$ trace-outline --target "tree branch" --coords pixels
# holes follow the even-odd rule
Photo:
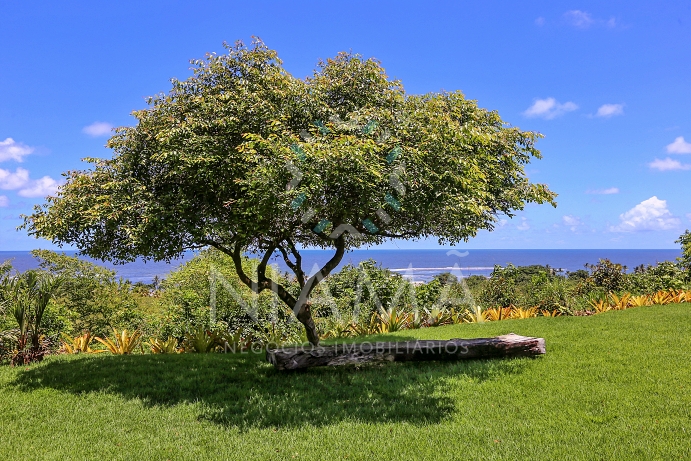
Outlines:
[[[251,289],[255,293],[257,294],[266,289],[270,289],[275,292],[282,301],[289,307],[294,307],[297,302],[294,296],[287,291],[282,285],[265,276],[265,268],[269,258],[267,256],[273,254],[273,249],[264,256],[262,260],[264,264],[264,274],[261,280],[255,282],[248,277],[242,267],[242,245],[236,242],[233,247],[232,251],[214,241],[206,241],[207,244],[232,257],[236,272],[241,282]]]
[[[281,253],[286,264],[293,272],[295,275],[301,289],[304,287],[305,282],[304,277],[304,273],[302,270],[300,262],[293,263],[289,258],[286,249],[279,245],[278,249]]]
[[[316,273],[308,279],[305,285],[302,289],[296,305],[294,311],[296,315],[299,310],[305,303],[314,289],[320,281],[327,277],[334,268],[338,266],[345,253],[345,242],[343,234],[334,240],[336,248],[336,252],[332,258]]]
[[[275,245],[271,244],[267,249],[265,254],[261,261],[257,267],[257,280],[260,285],[266,280],[267,280],[265,275],[266,273],[266,269],[268,262],[276,247]]]

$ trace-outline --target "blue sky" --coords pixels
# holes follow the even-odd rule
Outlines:
[[[545,158],[527,167],[531,180],[546,183],[559,194],[557,208],[531,205],[491,233],[483,232],[463,248],[678,248],[674,241],[691,223],[691,46],[691,2],[590,1],[344,2],[156,2],[17,2],[2,0],[0,4],[0,167],[0,251],[52,247],[13,229],[22,222],[18,217],[55,190],[63,171],[84,168],[81,157],[110,157],[104,146],[112,127],[133,124],[130,111],[145,107],[144,97],[169,90],[171,77],[183,79],[190,75],[188,60],[203,57],[206,52],[223,52],[222,43],[259,36],[280,54],[288,71],[301,78],[311,73],[317,61],[347,49],[381,61],[389,76],[401,79],[408,93],[460,90],[483,107],[497,110],[504,119],[519,128],[542,132],[546,138],[537,143]],[[435,248],[435,241],[389,243],[386,248]]]

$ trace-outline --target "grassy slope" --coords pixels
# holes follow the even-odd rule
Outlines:
[[[0,368],[0,459],[255,459],[370,460],[441,459],[691,459],[691,304],[617,311],[592,317],[540,318],[399,332],[397,338],[439,338],[492,336],[509,332],[546,338],[547,355],[542,358],[448,363],[400,363],[364,368],[318,369],[285,375],[274,371],[259,355],[102,356],[56,357],[25,369]]]

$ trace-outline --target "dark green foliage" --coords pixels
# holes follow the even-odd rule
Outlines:
[[[630,291],[635,294],[648,294],[660,291],[677,290],[685,288],[688,286],[685,282],[685,273],[681,267],[677,264],[672,262],[666,261],[653,266],[639,266],[635,268],[633,273],[628,275],[628,281],[627,285]]]
[[[44,270],[61,277],[64,281],[55,294],[55,304],[60,305],[63,316],[62,321],[70,334],[75,336],[87,330],[97,336],[106,336],[111,333],[112,328],[127,328],[133,330],[143,327],[143,321],[136,319],[142,314],[137,312],[137,302],[131,294],[131,284],[116,280],[115,272],[82,259],[47,250],[33,250],[32,255],[39,260],[39,266]]]
[[[614,263],[607,259],[600,259],[597,264],[585,264],[591,273],[587,281],[594,286],[603,288],[607,292],[620,292],[628,288],[628,283],[626,271],[626,266]]]
[[[571,271],[567,272],[567,278],[570,280],[582,281],[586,280],[589,276],[590,275],[588,271],[583,269],[579,269],[575,271]]]
[[[54,294],[60,286],[63,279],[41,270],[29,270],[23,273],[16,273],[12,275],[6,272],[0,280],[0,303],[3,307],[6,315],[11,315],[16,322],[17,330],[17,340],[11,360],[12,364],[25,364],[35,361],[40,361],[47,352],[50,341],[44,336],[43,322],[44,316]]]
[[[382,308],[387,309],[393,307],[397,309],[411,308],[415,297],[415,289],[412,284],[400,275],[385,268],[372,259],[360,262],[358,266],[346,265],[337,273],[332,274],[325,282],[322,289],[315,298],[314,303],[318,315],[323,317],[330,315],[334,312],[345,318],[369,319],[373,313],[377,312]]]
[[[272,292],[265,291],[257,295],[239,281],[230,256],[214,249],[200,251],[194,258],[170,273],[162,283],[162,294],[161,301],[165,307],[164,320],[160,325],[159,334],[163,337],[171,336],[183,337],[186,331],[202,328],[216,328],[235,331],[239,328],[260,333],[265,331],[268,323],[274,322],[283,326],[295,320],[290,313]],[[256,270],[257,261],[244,257],[243,264],[247,273],[251,273]],[[270,270],[273,278],[280,283],[288,284],[287,280],[275,270]],[[213,299],[215,308],[211,308]]]
[[[691,281],[691,232],[687,229],[675,242],[681,244],[682,256],[679,260],[679,264],[685,272],[685,276],[687,280]]]

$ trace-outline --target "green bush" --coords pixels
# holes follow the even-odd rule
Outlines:
[[[628,287],[633,294],[650,294],[658,291],[677,290],[686,288],[686,273],[679,265],[672,262],[667,261],[659,263],[655,266],[640,266],[635,268],[633,273],[628,275]]]
[[[674,242],[681,244],[682,257],[678,258],[679,265],[684,272],[686,281],[691,281],[691,232],[687,230]]]
[[[233,261],[229,256],[213,248],[203,251],[171,273],[162,283],[161,303],[165,306],[163,316],[166,320],[159,328],[158,335],[163,337],[174,336],[180,338],[184,337],[185,333],[200,327],[216,329],[225,328],[235,331],[239,328],[248,331],[262,332],[266,323],[271,322],[282,326],[291,321],[292,313],[286,310],[273,292],[265,291],[257,295],[240,281],[235,271]],[[243,266],[245,271],[249,276],[256,271],[257,260],[243,258]],[[288,281],[274,269],[270,267],[266,269],[272,279],[284,285],[289,285]]]
[[[381,309],[395,308],[399,310],[412,308],[415,303],[416,291],[414,285],[400,275],[385,268],[373,260],[369,259],[361,262],[357,266],[349,265],[344,266],[339,272],[331,274],[317,289],[313,301],[313,313],[318,317],[328,317],[335,314],[345,319],[352,319],[367,321]]]
[[[609,292],[620,292],[628,289],[628,280],[626,272],[626,266],[614,263],[607,259],[600,259],[597,264],[585,264],[591,273],[587,280],[591,284],[595,287],[600,287]]]

